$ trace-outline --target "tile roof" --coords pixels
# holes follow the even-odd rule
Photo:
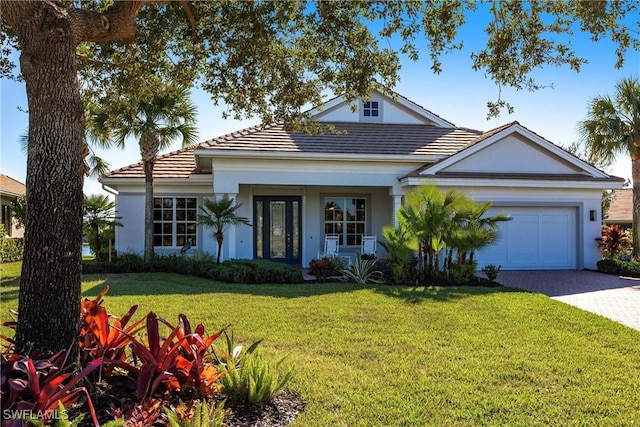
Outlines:
[[[286,152],[391,155],[449,156],[459,151],[475,140],[482,132],[460,128],[443,128],[430,125],[375,123],[330,122],[325,124],[333,125],[339,133],[325,133],[314,135],[297,132],[287,133],[281,123],[264,127],[256,126],[206,141],[199,145],[198,149]]]
[[[632,222],[633,206],[633,190],[629,188],[629,189],[614,190],[613,194],[608,212],[605,218],[606,222],[612,223],[613,222]]]
[[[180,150],[162,155],[157,158],[154,168],[154,179],[161,178],[188,178],[191,174],[195,172],[196,164],[192,150]],[[139,162],[110,172],[103,175],[102,178],[144,178],[143,162]]]
[[[4,174],[0,174],[0,193],[9,195],[13,195],[17,196],[26,194],[26,186],[22,183]]]

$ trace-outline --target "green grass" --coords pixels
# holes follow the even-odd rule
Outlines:
[[[262,337],[265,354],[277,357],[288,355],[287,362],[294,367],[295,376],[288,387],[307,403],[306,411],[295,420],[294,426],[479,426],[623,426],[640,425],[640,332],[537,294],[505,288],[451,288],[417,289],[386,287],[364,287],[342,284],[262,285],[228,285],[192,277],[155,273],[85,277],[83,293],[94,297],[106,284],[112,287],[105,300],[108,310],[120,316],[133,304],[140,304],[139,315],[151,310],[175,324],[178,313],[187,313],[192,323],[203,322],[210,332],[232,323],[237,340],[247,344]],[[17,305],[17,281],[9,279],[20,271],[9,264],[4,267],[0,297],[2,316]]]

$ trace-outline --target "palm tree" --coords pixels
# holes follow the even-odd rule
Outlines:
[[[234,199],[225,195],[219,199],[203,199],[203,205],[200,207],[201,213],[197,215],[197,223],[213,229],[212,236],[216,239],[218,246],[216,261],[219,265],[224,237],[224,232],[227,227],[233,225],[238,225],[242,224],[251,226],[248,219],[244,217],[238,216],[237,211],[242,205],[242,203],[234,204]]]
[[[115,202],[110,201],[107,196],[95,194],[96,195],[85,196],[84,201],[83,223],[84,231],[88,239],[90,248],[97,258],[100,256],[100,251],[104,237],[103,234],[106,230],[111,229],[115,226],[122,226],[115,214],[115,210],[116,206]]]
[[[614,159],[617,154],[628,154],[631,159],[633,188],[633,257],[640,255],[640,79],[631,77],[622,79],[616,86],[615,98],[611,98],[607,95],[596,97],[590,102],[587,119],[579,123],[579,131],[590,152],[590,160],[607,160]]]
[[[426,278],[433,277],[439,273],[439,253],[446,248],[446,241],[454,228],[453,221],[459,206],[469,198],[457,190],[452,190],[445,192],[441,191],[433,184],[426,184],[417,188],[406,196],[406,203],[400,209],[398,213],[400,218],[406,222],[409,231],[419,240],[419,267],[421,275]]]
[[[196,119],[196,106],[191,102],[188,88],[169,84],[159,84],[151,90],[152,94],[145,100],[133,100],[120,97],[103,102],[100,108],[93,114],[91,126],[87,127],[92,130],[96,139],[109,140],[116,146],[123,147],[127,138],[132,137],[138,139],[145,177],[145,225],[144,256],[145,262],[149,262],[153,256],[153,174],[155,162],[161,149],[167,148],[176,140],[181,140],[183,148],[190,148],[197,142]]]

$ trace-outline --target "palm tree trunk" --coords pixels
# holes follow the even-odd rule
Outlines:
[[[632,156],[632,164],[633,198],[633,212],[632,216],[633,238],[633,255],[634,259],[640,255],[640,156]]]
[[[154,196],[153,187],[153,172],[156,159],[159,149],[160,140],[156,134],[152,134],[143,136],[140,142],[140,150],[143,163],[145,178],[145,192],[144,251],[144,259],[145,263],[151,262],[154,254],[153,229],[153,200]]]
[[[221,254],[223,244],[223,240],[224,236],[222,231],[216,231],[215,235],[218,245],[217,256],[216,260],[217,264],[220,264]]]

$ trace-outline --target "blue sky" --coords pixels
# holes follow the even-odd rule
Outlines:
[[[484,130],[515,120],[547,139],[561,146],[567,146],[578,139],[577,123],[585,118],[588,103],[594,96],[614,93],[616,82],[625,77],[640,76],[640,52],[628,51],[624,67],[618,70],[614,68],[615,58],[613,45],[607,41],[591,42],[586,35],[575,35],[570,39],[578,55],[590,61],[577,73],[566,68],[549,67],[536,71],[533,76],[540,82],[554,87],[532,92],[503,88],[501,96],[516,108],[513,114],[502,113],[498,118],[487,120],[486,102],[497,98],[500,90],[480,71],[476,72],[471,69],[470,50],[484,43],[485,35],[482,31],[484,24],[473,20],[461,31],[460,37],[465,43],[465,49],[444,55],[442,59],[442,74],[434,75],[426,56],[416,63],[404,59],[399,81],[394,90],[458,126]],[[24,85],[3,79],[0,83],[1,114],[0,118],[1,172],[25,183],[26,175],[26,156],[22,153],[18,140],[28,127],[28,117],[22,110],[28,110]],[[206,92],[194,90],[191,97],[198,107],[198,124],[200,140],[205,140],[259,123],[259,119],[244,121],[222,120],[223,106],[215,107]],[[114,149],[100,154],[115,169],[139,161],[139,151],[135,141],[131,141],[125,150]],[[622,156],[607,172],[630,180],[630,158]],[[87,178],[84,189],[86,195],[102,192],[100,182]],[[168,151],[179,148],[177,144]]]

